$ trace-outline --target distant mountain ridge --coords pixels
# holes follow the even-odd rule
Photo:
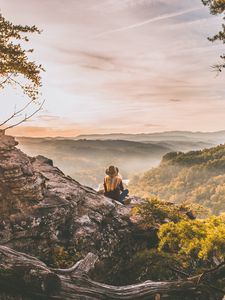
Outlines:
[[[150,133],[127,134],[123,133],[100,134],[80,135],[74,138],[77,140],[81,139],[94,140],[126,140],[143,142],[156,141],[162,141],[187,140],[200,140],[204,141],[213,142],[216,144],[225,142],[225,129],[220,131],[212,132],[207,132],[175,131],[170,131]]]
[[[33,156],[39,154],[52,157],[56,165],[64,171],[68,175],[76,179],[83,184],[96,188],[103,180],[106,168],[111,164],[117,165],[125,178],[137,172],[141,172],[147,168],[157,165],[162,156],[173,149],[168,145],[153,143],[143,143],[131,141],[119,140],[105,140],[101,141],[97,140],[82,140],[41,138],[17,138],[20,144],[20,148],[24,151]]]
[[[210,209],[215,214],[225,212],[225,144],[211,148],[197,151],[191,151],[186,153],[176,152],[167,153],[163,158],[159,166],[151,169],[140,176],[135,176],[130,183],[130,190],[136,195],[146,197],[156,196],[163,200],[179,203],[186,201],[200,204]]]
[[[151,168],[158,165],[163,155],[172,151],[183,151],[198,150],[215,146],[223,140],[223,133],[225,141],[225,131],[216,134],[212,133],[209,135],[196,132],[192,138],[193,133],[185,132],[166,132],[166,133],[130,135],[124,134],[119,135],[115,134],[109,135],[92,135],[90,139],[80,136],[76,138],[33,138],[23,137],[17,138],[21,149],[30,155],[34,156],[39,154],[52,157],[57,166],[61,168],[64,172],[84,184],[92,187],[97,188],[102,181],[106,167],[111,164],[118,166],[121,171],[123,178],[127,178],[139,173],[145,172]],[[93,139],[99,136],[101,136],[101,139]]]

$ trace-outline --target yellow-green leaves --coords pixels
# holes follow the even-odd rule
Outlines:
[[[184,220],[176,224],[173,222],[168,223],[161,226],[159,232],[159,237],[160,241],[159,245],[159,249],[183,255],[187,255],[193,258],[198,259],[204,260],[211,259],[214,257],[221,261],[225,258],[225,214],[218,217],[214,216],[203,220],[196,220],[190,221]]]

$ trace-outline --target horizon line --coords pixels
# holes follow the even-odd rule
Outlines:
[[[225,134],[225,129],[220,129],[222,130],[210,131],[202,131],[196,130],[198,131],[186,130],[172,130],[160,131],[150,132],[144,133],[146,132],[134,133],[115,132],[107,133],[99,133],[81,134],[72,136],[65,136],[61,135],[53,136],[29,136],[9,134],[10,135],[12,135],[17,138],[52,138],[50,139],[58,138],[62,138],[67,139],[83,137],[90,136],[103,136],[122,135],[128,135],[132,136],[143,135],[165,134],[166,133],[176,133],[174,132],[181,133],[185,133],[198,134],[196,133],[205,134],[213,134],[220,133],[224,132]]]

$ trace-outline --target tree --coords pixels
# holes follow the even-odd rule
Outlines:
[[[29,100],[26,105],[19,109],[15,109],[13,113],[5,120],[0,125],[4,130],[14,127],[28,120],[42,108],[43,104],[39,100],[39,90],[41,86],[41,78],[40,73],[44,70],[42,66],[33,61],[29,60],[29,54],[33,52],[33,49],[26,49],[22,47],[21,43],[25,43],[29,41],[27,34],[36,33],[40,34],[40,30],[35,26],[29,26],[15,25],[8,21],[0,13],[0,91],[9,85],[21,88],[23,93],[28,96]],[[36,108],[28,114],[26,112],[31,106],[33,103]],[[15,120],[13,124],[9,121]]]
[[[215,15],[219,15],[224,14],[225,10],[225,0],[202,0],[203,4],[209,6],[211,14]],[[221,42],[225,43],[225,24],[222,24],[222,29],[216,34],[212,37],[208,39],[213,42],[216,41],[223,41]],[[221,72],[224,67],[225,69],[225,54],[224,54],[219,57],[222,59],[222,62],[212,67],[215,68],[216,71]],[[223,16],[223,20],[225,20],[225,16]]]
[[[213,299],[218,300],[222,300],[224,295],[224,290],[215,286],[218,282],[224,279],[225,271],[225,263],[220,264],[215,268],[196,276],[189,277],[178,281],[164,281],[162,282],[146,281],[142,283],[125,286],[113,286],[91,280],[88,275],[94,268],[98,261],[98,257],[92,253],[88,253],[83,259],[79,261],[72,267],[68,269],[55,269],[49,268],[41,261],[33,257],[23,253],[17,252],[4,246],[0,246],[0,299],[20,299],[24,300],[33,299],[55,299],[60,300],[65,299],[69,300],[84,299],[90,299],[94,300],[101,299],[121,299],[160,300],[164,299],[171,300],[208,300]]]

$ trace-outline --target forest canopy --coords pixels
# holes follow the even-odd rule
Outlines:
[[[187,202],[192,203],[197,203],[210,209],[212,213],[217,214],[225,211],[225,205],[224,201],[225,195],[225,145],[219,145],[219,146],[199,151],[191,151],[186,153],[178,152],[170,152],[164,156],[159,166],[150,170],[142,175],[133,177],[130,183],[130,189],[133,194],[143,197],[147,197],[156,196],[163,200],[179,203]]]

